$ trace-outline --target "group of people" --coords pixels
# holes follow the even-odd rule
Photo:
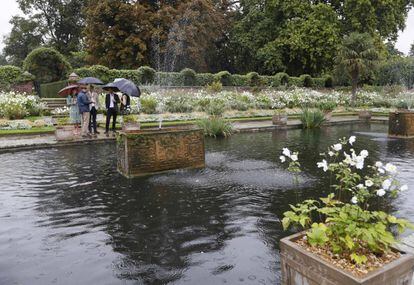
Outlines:
[[[97,128],[97,115],[99,108],[99,96],[93,85],[80,85],[79,89],[73,89],[71,94],[67,98],[67,104],[70,109],[70,119],[72,124],[81,125],[81,134],[83,138],[89,138],[93,136],[96,136],[100,133]],[[130,99],[128,95],[122,94],[121,98],[116,92],[116,89],[112,88],[107,88],[108,92],[105,97],[106,119],[105,134],[109,137],[109,128],[112,119],[112,134],[115,135],[117,117],[118,113],[125,114],[129,113],[130,107]],[[119,104],[121,104],[121,110],[119,110]]]

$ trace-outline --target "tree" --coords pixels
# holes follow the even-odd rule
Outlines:
[[[34,50],[30,53],[24,61],[23,67],[25,71],[29,72],[35,76],[38,83],[47,83],[61,80],[66,79],[69,72],[72,68],[69,63],[64,57],[64,56],[54,49],[42,47]]]
[[[378,53],[375,47],[373,39],[369,34],[365,33],[362,34],[358,33],[352,33],[349,35],[344,37],[342,44],[337,57],[337,64],[343,67],[347,72],[351,79],[352,89],[352,105],[354,105],[356,100],[356,93],[360,77],[365,72],[369,69],[374,67],[378,58]]]
[[[414,57],[414,43],[412,43],[410,48],[409,55],[409,56]]]
[[[84,19],[82,11],[88,1],[80,0],[67,0],[63,1],[51,0],[17,0],[20,8],[26,16],[27,16],[39,27],[44,31],[42,40],[62,53],[66,55],[73,51],[77,51],[81,50],[82,44],[82,31],[84,27]]]
[[[32,50],[38,47],[43,44],[43,35],[44,31],[38,26],[38,22],[35,20],[26,19],[18,16],[14,16],[10,21],[11,26],[12,24],[12,29],[9,35],[4,38],[4,42],[5,46],[3,51],[5,56],[6,56],[11,64],[18,66],[22,66],[23,61]]]

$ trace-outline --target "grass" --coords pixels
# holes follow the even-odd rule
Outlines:
[[[202,119],[197,122],[198,126],[203,129],[204,133],[206,136],[215,137],[226,137],[230,136],[233,132],[233,128],[232,124],[228,121],[220,117],[212,117],[210,118]]]
[[[317,109],[304,109],[302,114],[301,115],[300,119],[303,125],[303,128],[307,129],[318,128],[326,121],[324,113],[321,110]]]
[[[39,134],[50,133],[55,131],[55,128],[53,127],[41,127],[37,128],[28,129],[10,130],[0,130],[0,136],[16,135],[33,134]]]

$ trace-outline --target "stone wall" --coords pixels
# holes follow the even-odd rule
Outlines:
[[[123,175],[130,178],[140,176],[176,169],[189,168],[201,168],[205,166],[204,134],[201,129],[183,128],[173,128],[175,129],[149,130],[143,130],[131,133],[120,132],[117,138],[118,166],[118,171]]]
[[[29,94],[33,93],[33,91],[34,85],[32,81],[27,82],[21,83],[15,85],[12,87],[13,91],[21,93],[25,93]]]
[[[406,111],[396,111],[398,112],[393,112],[389,114],[389,135],[392,137],[414,137],[414,112]]]

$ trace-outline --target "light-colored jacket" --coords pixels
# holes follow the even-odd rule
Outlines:
[[[95,107],[96,110],[100,109],[99,108],[99,96],[96,92],[92,91],[94,92],[88,92],[88,97],[91,99],[89,100],[93,103],[90,105],[90,109],[92,109],[92,107]]]

